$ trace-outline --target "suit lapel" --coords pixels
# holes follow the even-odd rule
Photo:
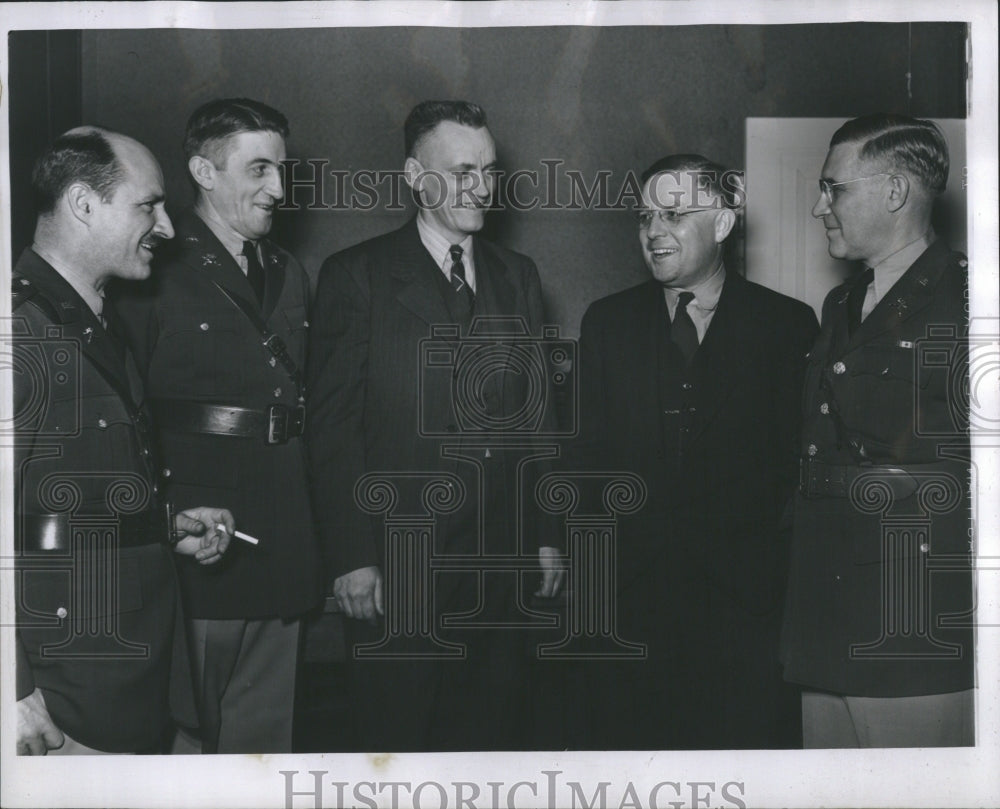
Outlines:
[[[422,243],[414,218],[398,232],[398,239],[391,257],[390,272],[396,286],[396,299],[407,309],[430,325],[447,324],[451,319],[441,295],[436,273],[441,273]]]
[[[950,249],[944,241],[938,240],[926,250],[879,302],[846,343],[846,351],[869,342],[879,335],[894,328],[923,309],[934,300],[934,292],[947,265],[947,259]],[[837,323],[846,324],[846,313]]]
[[[690,440],[694,444],[712,421],[734,386],[742,384],[742,378],[746,365],[744,359],[749,337],[753,333],[752,314],[746,305],[746,281],[739,275],[728,273],[726,278],[716,311],[703,340],[694,358],[692,370],[697,397],[697,409]]]

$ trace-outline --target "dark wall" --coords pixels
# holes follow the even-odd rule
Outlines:
[[[11,169],[11,208],[12,262],[16,260],[22,250],[31,244],[33,238],[35,215],[31,202],[31,175],[33,163],[47,144],[57,135],[82,123],[81,94],[81,33],[77,31],[24,31],[10,34],[8,38],[10,67],[9,79],[10,97],[9,112]]]
[[[404,28],[217,31],[165,30],[83,32],[83,119],[123,130],[147,143],[163,162],[170,201],[178,205],[191,199],[179,146],[186,118],[196,104],[217,96],[246,94],[284,110],[291,122],[290,157],[329,160],[329,168],[388,170],[402,167],[402,122],[412,105],[425,98],[468,98],[486,107],[504,170],[544,170],[542,160],[559,160],[591,182],[600,170],[611,172],[610,188],[616,193],[629,169],[637,171],[669,151],[696,151],[733,166],[742,166],[746,116],[850,116],[881,110],[933,117],[965,117],[964,24],[857,24],[769,26],[478,28],[474,29]],[[541,273],[550,317],[572,336],[589,301],[645,279],[632,216],[627,211],[539,210],[493,212],[489,234],[536,259]],[[403,223],[409,212],[374,210],[303,210],[281,214],[276,233],[314,275],[327,254]],[[570,196],[565,182],[557,188],[562,202]]]

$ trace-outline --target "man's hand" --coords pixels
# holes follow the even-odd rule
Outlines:
[[[48,750],[60,748],[64,743],[64,735],[54,723],[49,715],[42,693],[36,688],[32,693],[17,702],[16,751],[18,755],[46,755]]]
[[[376,614],[384,616],[383,585],[383,577],[378,567],[371,566],[352,571],[339,577],[334,581],[333,594],[342,612],[348,617],[361,619],[374,620]]]
[[[232,515],[228,510],[208,507],[197,507],[178,512],[175,518],[175,530],[183,537],[175,546],[176,552],[194,557],[200,564],[207,565],[220,561],[228,546],[235,530],[235,523]],[[225,531],[220,530],[219,525],[225,526]]]
[[[542,573],[541,587],[535,592],[535,596],[550,598],[558,595],[562,588],[565,577],[565,561],[560,551],[556,548],[547,546],[539,547],[539,562]]]

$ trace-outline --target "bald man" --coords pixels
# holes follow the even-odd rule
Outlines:
[[[111,278],[138,279],[148,277],[154,250],[174,233],[164,207],[163,178],[157,161],[143,145],[123,135],[94,128],[79,128],[60,136],[39,158],[32,177],[38,217],[33,246],[20,255],[12,280],[15,429],[15,552],[19,569],[17,600],[17,753],[24,755],[158,752],[170,728],[170,689],[173,665],[181,695],[188,666],[183,651],[173,552],[189,555],[204,565],[219,561],[235,526],[228,510],[199,507],[174,515],[160,495],[147,415],[134,363],[116,331],[113,313],[104,307],[104,287]]]

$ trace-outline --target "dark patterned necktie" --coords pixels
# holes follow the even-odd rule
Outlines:
[[[262,306],[264,297],[265,287],[265,273],[258,256],[255,245],[250,241],[244,241],[243,246],[242,255],[247,259],[247,277],[249,281],[257,300],[258,304]]]
[[[695,298],[693,293],[687,291],[679,293],[675,312],[671,328],[671,339],[678,347],[689,365],[698,347],[698,337],[696,328],[687,310],[687,305]]]
[[[467,282],[465,274],[465,268],[463,260],[463,248],[459,245],[451,245],[449,249],[449,253],[452,260],[451,271],[451,285],[456,292],[465,295],[471,309],[474,305],[475,299],[475,295],[472,289]]]
[[[847,300],[848,328],[849,333],[852,337],[854,333],[860,325],[863,306],[867,293],[868,287],[873,280],[874,273],[872,268],[866,267],[855,281],[848,294]]]

